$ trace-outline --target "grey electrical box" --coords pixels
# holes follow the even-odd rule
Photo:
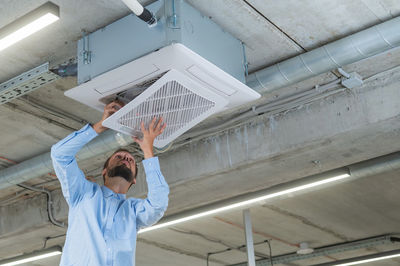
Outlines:
[[[181,43],[240,81],[245,83],[244,68],[244,50],[241,42],[230,34],[224,31],[209,18],[204,16],[189,4],[182,0],[159,0],[146,7],[157,16],[158,22],[156,26],[151,28],[133,14],[127,16],[95,32],[84,37],[78,41],[78,84],[86,82],[101,74],[109,71],[173,43]]]

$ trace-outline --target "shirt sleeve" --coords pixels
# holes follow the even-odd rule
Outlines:
[[[72,133],[51,147],[51,158],[55,172],[61,184],[63,194],[69,206],[75,206],[84,196],[84,195],[94,190],[95,184],[87,180],[86,179],[83,172],[79,168],[75,156],[78,151],[87,143],[97,136],[97,134],[92,127],[88,124],[78,131]]]
[[[153,225],[155,223],[160,220],[167,208],[168,204],[169,187],[162,174],[160,168],[159,162],[157,157],[153,157],[142,161],[146,175],[146,179],[148,187],[148,194],[146,199],[140,199],[133,201],[136,218],[137,229]]]

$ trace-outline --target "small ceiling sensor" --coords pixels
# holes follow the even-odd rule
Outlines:
[[[310,254],[314,252],[314,249],[309,247],[309,244],[307,242],[303,242],[301,243],[300,244],[300,248],[301,249],[297,250],[297,254],[302,255]]]

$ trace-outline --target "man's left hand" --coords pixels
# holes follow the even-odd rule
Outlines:
[[[163,119],[162,118],[156,119],[158,118],[154,117],[149,125],[149,129],[146,129],[143,120],[141,123],[141,130],[143,134],[143,138],[139,139],[135,137],[133,137],[134,141],[138,143],[140,146],[144,154],[144,159],[150,158],[154,156],[153,151],[153,144],[156,137],[162,134],[162,133],[166,127],[166,123],[162,123]]]

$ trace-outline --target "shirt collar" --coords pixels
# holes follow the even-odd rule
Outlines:
[[[105,198],[111,197],[113,196],[119,199],[126,199],[126,194],[122,194],[116,193],[107,187],[106,186],[102,186],[102,188],[103,194]]]

